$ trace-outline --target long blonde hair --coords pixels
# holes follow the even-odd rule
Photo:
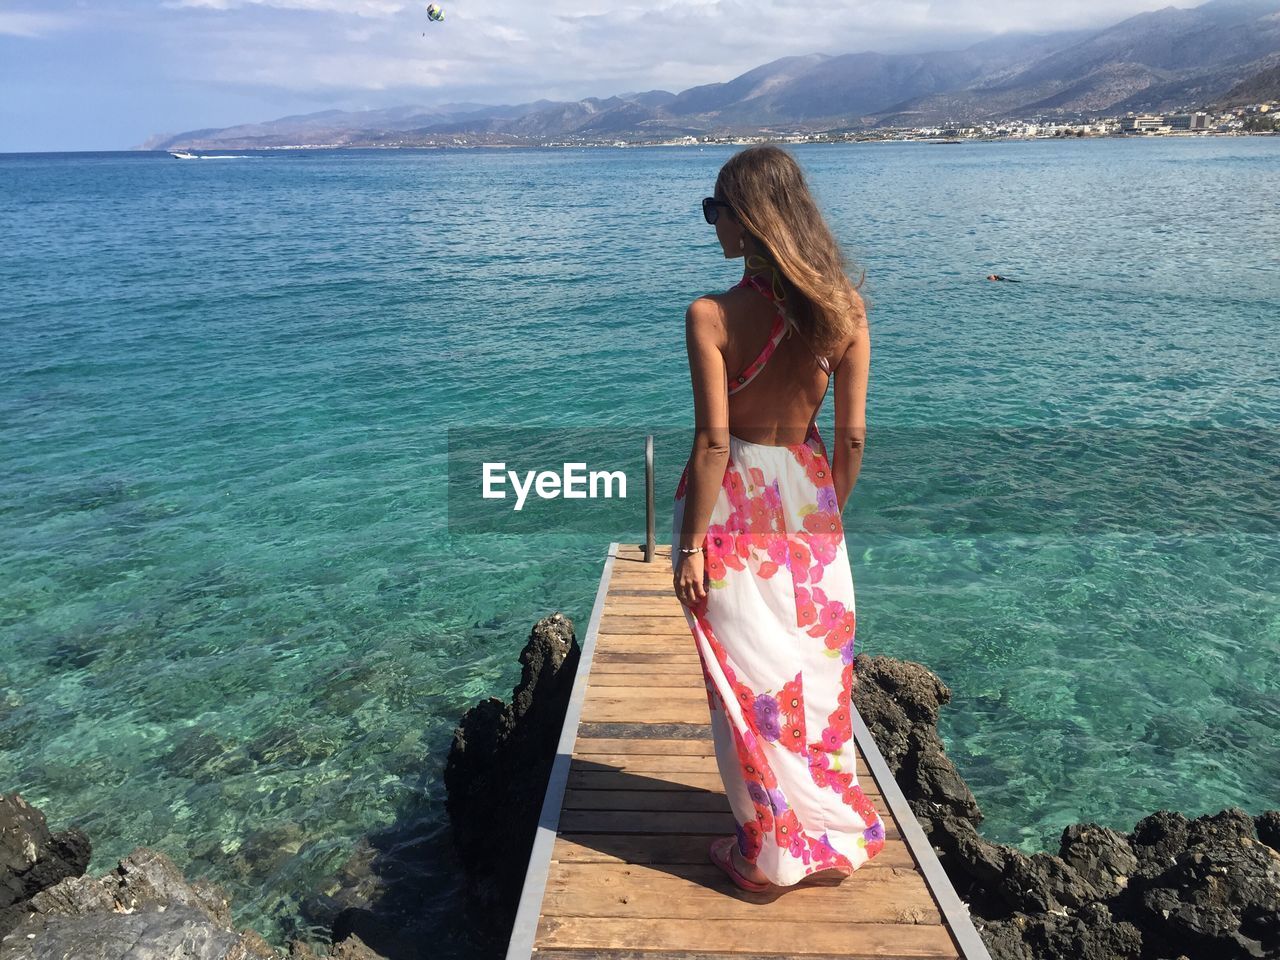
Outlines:
[[[766,259],[773,263],[781,277],[785,305],[794,322],[818,354],[827,354],[865,324],[865,308],[858,291],[866,277],[864,271],[855,286],[845,272],[851,264],[816,206],[801,168],[790,153],[772,144],[759,144],[738,151],[722,166],[716,181],[714,196],[730,204],[739,222],[754,237]]]

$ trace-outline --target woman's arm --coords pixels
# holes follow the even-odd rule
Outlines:
[[[705,557],[701,553],[678,555],[679,547],[694,548],[702,546],[727,465],[729,448],[727,373],[722,350],[726,332],[720,307],[713,301],[700,297],[689,306],[685,319],[686,341],[694,400],[695,434],[688,466],[685,507],[680,540],[673,548],[679,560],[675,570],[676,593],[690,607],[705,598]]]
[[[866,435],[865,407],[869,373],[870,353],[869,328],[864,315],[863,322],[835,368],[835,418],[832,469],[837,503],[841,512],[855,485],[861,467]]]

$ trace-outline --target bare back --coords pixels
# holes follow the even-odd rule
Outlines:
[[[750,443],[785,446],[803,443],[823,401],[832,377],[798,331],[790,328],[745,385],[737,383],[740,374],[759,361],[762,349],[767,349],[778,312],[777,304],[750,283],[743,283],[716,297],[723,311],[727,340],[723,352],[731,391],[728,399],[729,433]],[[843,344],[836,355],[844,353]]]

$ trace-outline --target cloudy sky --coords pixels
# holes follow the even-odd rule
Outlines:
[[[156,133],[232,125],[333,108],[360,109],[404,104],[457,102],[520,103],[541,98],[572,99],[660,88],[675,92],[700,83],[723,81],[780,56],[809,53],[896,52],[955,49],[997,33],[1106,26],[1133,14],[1169,5],[1169,0],[810,0],[467,0],[442,0],[447,19],[430,24],[423,3],[394,0],[0,0],[0,151],[128,149]]]

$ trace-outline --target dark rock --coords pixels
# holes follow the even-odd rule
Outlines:
[[[353,934],[329,949],[327,960],[386,960],[383,956],[370,948],[357,936]],[[315,953],[306,945],[294,941],[290,946],[289,960],[325,960]]]
[[[182,957],[194,960],[274,960],[276,953],[255,931],[239,932],[232,929],[229,901],[220,888],[204,882],[188,883],[170,859],[158,851],[139,846],[114,869],[95,880],[85,876],[69,877],[31,897],[26,916],[0,943],[0,951],[7,960],[50,960],[73,957],[79,960],[117,960],[126,956],[140,960]]]
[[[230,902],[221,887],[201,880],[189,883],[171,859],[159,851],[139,846],[114,869],[95,879],[84,875],[91,854],[88,838],[76,828],[50,835],[42,813],[15,795],[0,797],[0,895],[8,898],[0,912],[0,955],[7,960],[165,960],[274,960],[280,953],[254,931],[239,931],[233,928]],[[355,937],[328,949],[329,960],[385,960]],[[320,960],[308,945],[295,940],[289,944],[290,956],[303,960]]]
[[[1149,926],[1160,928],[1169,941],[1194,956],[1259,957],[1280,955],[1280,853],[1257,839],[1252,818],[1237,808],[1230,808],[1214,815],[1197,818],[1187,826],[1189,847],[1175,854],[1172,862],[1163,872],[1145,881],[1137,899],[1137,912]]]
[[[917,816],[923,821],[941,816],[944,811],[979,823],[982,815],[975,798],[948,757],[937,730],[940,706],[951,700],[951,692],[936,675],[918,663],[862,654],[855,657],[854,668],[858,682],[853,692],[854,704]]]
[[[1088,900],[1106,900],[1117,896],[1128,887],[1129,878],[1137,872],[1138,859],[1127,839],[1116,831],[1090,823],[1071,825],[1063,831],[1059,853],[1063,861],[1074,870],[1080,881],[1088,887]]]
[[[467,865],[466,888],[469,904],[486,932],[501,939],[507,936],[513,921],[536,828],[581,652],[570,620],[558,612],[536,623],[519,658],[524,668],[509,705],[493,697],[468,710],[455,730],[444,773],[448,813],[459,860]]]
[[[1254,818],[1256,835],[1260,842],[1264,843],[1273,849],[1280,849],[1280,810],[1266,811]]]
[[[82,830],[72,828],[53,835],[49,830],[43,813],[30,805],[17,794],[0,796],[0,939],[17,925],[28,912],[27,904],[33,896],[65,879],[83,875],[91,858],[91,842]]]

